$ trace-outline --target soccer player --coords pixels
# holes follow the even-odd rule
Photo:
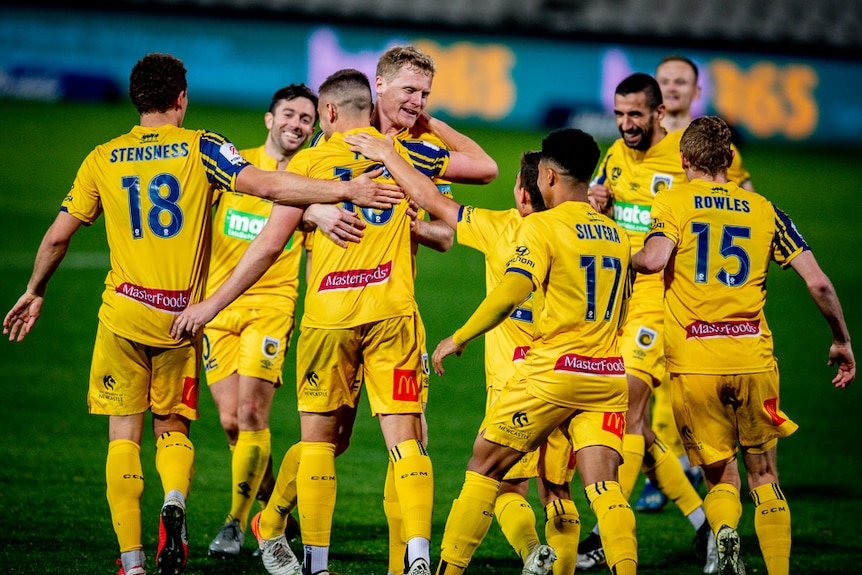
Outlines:
[[[262,278],[209,323],[204,330],[203,362],[207,379],[231,452],[231,507],[224,524],[208,547],[208,555],[220,558],[236,558],[242,548],[251,507],[256,497],[266,504],[274,482],[272,468],[269,417],[275,390],[281,386],[282,366],[293,329],[304,234],[297,233]],[[264,119],[268,134],[263,145],[239,152],[250,162],[261,169],[282,170],[313,135],[317,120],[317,96],[304,84],[292,84],[275,91]],[[273,203],[249,195],[218,190],[215,195],[212,257],[207,293],[211,294],[228,277],[248,245],[269,217]]]
[[[837,365],[838,373],[832,381],[836,388],[846,388],[855,378],[856,365],[842,309],[834,288],[790,218],[768,200],[729,181],[726,174],[732,158],[730,128],[718,117],[702,117],[693,121],[680,140],[682,163],[692,183],[658,193],[653,207],[651,230],[642,249],[632,257],[635,270],[648,274],[665,270],[665,343],[674,415],[691,461],[703,468],[709,491],[705,499],[706,516],[717,538],[720,574],[744,574],[737,530],[742,511],[737,452],[741,448],[749,491],[755,505],[754,526],[769,575],[789,574],[791,523],[788,504],[777,480],[776,453],[778,439],[794,432],[798,426],[780,409],[778,364],[773,356],[773,341],[764,313],[767,272],[771,261],[797,272],[806,284],[813,300],[831,328],[832,343],[829,349],[829,365]]]
[[[700,97],[699,72],[697,65],[691,59],[678,55],[671,55],[662,59],[655,70],[655,77],[661,89],[666,111],[662,124],[668,131],[682,131],[692,122],[692,104]],[[686,474],[696,488],[701,484],[702,474],[697,466],[691,467],[674,423],[666,376],[662,384],[653,389],[653,405],[651,417],[651,426],[657,437],[667,445],[678,458]],[[667,497],[656,488],[654,482],[648,478],[641,494],[635,504],[635,509],[641,511],[658,511],[667,503]],[[742,157],[734,145],[734,159],[727,173],[729,180],[750,191],[754,191],[749,172],[742,166]]]
[[[716,559],[714,541],[705,518],[701,499],[685,475],[679,461],[662,441],[657,439],[649,424],[650,397],[653,388],[660,384],[665,374],[662,331],[663,311],[663,287],[660,276],[637,276],[620,344],[625,363],[629,392],[626,434],[623,442],[624,460],[619,472],[624,497],[628,500],[642,467],[656,476],[659,489],[671,499],[688,519],[696,533],[697,550],[704,561],[704,573],[714,573]],[[678,145],[681,132],[668,132],[661,125],[665,110],[660,89],[655,79],[646,74],[634,73],[619,83],[614,96],[616,121],[621,136],[607,151],[590,192],[590,199],[594,207],[609,212],[629,237],[633,250],[639,249],[649,228],[651,203],[660,189],[676,187],[686,181],[679,159]],[[577,567],[585,569],[604,563],[604,553],[596,524],[591,534],[579,543]]]
[[[374,182],[367,176],[358,182],[321,182],[292,174],[261,171],[250,165],[224,136],[208,131],[181,128],[188,105],[186,71],[182,62],[169,54],[148,54],[136,63],[130,75],[129,94],[141,120],[131,131],[95,148],[83,162],[57,216],[41,242],[27,289],[4,318],[3,329],[11,341],[20,341],[29,333],[40,314],[48,281],[63,260],[73,235],[104,212],[112,265],[105,282],[89,382],[88,405],[91,413],[109,416],[106,470],[107,498],[121,554],[121,575],[143,575],[146,571],[142,541],[140,501],[144,486],[140,452],[146,410],[151,411],[153,432],[156,442],[156,466],[164,491],[156,561],[159,574],[181,574],[188,558],[185,507],[193,472],[194,449],[189,437],[190,422],[198,417],[199,375],[201,363],[201,339],[174,340],[169,334],[172,321],[188,304],[200,301],[204,292],[210,253],[212,188],[217,187],[259,195],[275,201],[304,204],[319,198],[334,202],[348,199],[380,209],[403,196],[398,188]]]
[[[522,455],[538,448],[556,428],[568,436],[577,454],[578,467],[588,500],[602,527],[602,537],[611,571],[620,575],[637,572],[637,548],[634,516],[619,487],[617,472],[621,455],[628,392],[617,332],[623,318],[631,284],[629,239],[618,225],[589,206],[588,183],[600,155],[593,137],[578,130],[566,129],[554,132],[543,140],[538,182],[547,210],[526,217],[515,237],[503,280],[462,327],[438,345],[431,359],[435,372],[443,375],[442,360],[449,355],[461,352],[467,343],[502,322],[532,292],[541,290],[544,302],[530,349],[526,353],[524,368],[508,381],[484,420],[484,428],[476,439],[461,493],[453,504],[444,533],[438,575],[462,574],[489,527],[501,480]],[[553,548],[539,545],[522,572],[533,574],[550,573],[555,557]],[[573,505],[570,512],[577,520],[577,511]]]
[[[413,287],[413,261],[407,200],[387,210],[359,210],[367,225],[361,243],[342,248],[315,231],[314,250],[297,353],[297,384],[302,436],[296,484],[301,531],[305,552],[302,572],[306,575],[328,573],[328,557],[336,484],[334,458],[341,431],[343,410],[355,410],[358,393],[354,388],[361,368],[373,415],[378,418],[393,465],[406,538],[405,571],[411,575],[428,572],[433,484],[431,462],[422,443],[420,377],[422,359],[418,342]],[[343,70],[330,76],[320,87],[318,111],[327,142],[296,154],[287,170],[324,179],[351,179],[380,165],[351,151],[343,138],[355,132],[381,136],[370,124],[372,105],[370,83],[360,71]],[[193,331],[245,288],[242,284],[270,261],[279,244],[269,241],[280,233],[275,221],[277,208],[228,281],[196,309],[190,308],[175,321],[174,332]],[[446,173],[450,152],[422,142],[398,143],[399,153],[408,158],[422,180]],[[260,517],[263,563],[271,573],[295,573],[297,565],[281,533],[276,540],[269,540],[262,528],[275,502],[273,498]]]

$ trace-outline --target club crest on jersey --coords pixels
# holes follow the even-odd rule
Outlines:
[[[647,350],[652,348],[658,335],[656,331],[642,325],[637,332],[636,341],[640,348]]]
[[[650,188],[651,191],[654,196],[660,191],[664,189],[669,189],[672,187],[673,177],[667,174],[655,173],[653,176]]]
[[[267,336],[265,336],[262,345],[262,352],[265,357],[272,359],[277,357],[278,353],[280,349],[280,340]]]

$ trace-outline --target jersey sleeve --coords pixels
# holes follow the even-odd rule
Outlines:
[[[773,260],[784,268],[788,267],[792,260],[804,251],[810,250],[809,246],[797,229],[791,218],[776,206],[773,205],[775,216],[775,227],[773,241]]]
[[[433,179],[444,174],[448,164],[450,155],[448,150],[422,140],[410,140],[404,141],[396,140],[402,147],[401,154],[417,169],[425,175]]]
[[[214,132],[204,131],[200,139],[200,151],[203,164],[206,170],[208,181],[214,185],[234,191],[236,178],[240,171],[251,164],[243,157],[232,143],[219,134]]]
[[[652,221],[650,231],[646,237],[645,242],[652,236],[666,237],[678,245],[681,236],[679,227],[679,223],[674,216],[672,205],[666,192],[660,191],[657,195],[651,210]]]
[[[532,281],[534,290],[541,288],[550,269],[551,259],[551,246],[546,240],[547,234],[544,234],[537,223],[536,213],[525,219],[516,235],[512,254],[506,265],[506,273],[520,273]]]
[[[495,216],[495,211],[468,206],[463,206],[461,211],[456,229],[456,239],[459,244],[475,249],[485,254],[489,252],[494,243],[499,239],[505,226],[505,219]]]
[[[65,197],[59,210],[69,214],[82,221],[86,226],[91,224],[102,214],[102,202],[93,175],[96,168],[94,159],[96,152],[92,151],[81,165],[77,173],[71,189]]]

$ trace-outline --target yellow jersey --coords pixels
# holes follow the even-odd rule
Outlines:
[[[346,202],[344,208],[357,212],[367,225],[360,243],[340,248],[319,230],[314,231],[313,247],[314,251],[301,326],[325,329],[347,328],[395,317],[412,315],[416,307],[414,295],[414,268],[410,232],[410,220],[407,214],[408,202],[407,197],[393,207],[383,210],[360,208]],[[349,180],[383,165],[350,150],[341,133],[336,133],[325,142],[299,152],[289,164],[288,171],[313,178]],[[445,172],[449,157],[447,150],[421,142],[403,143],[396,139],[394,145],[402,156],[425,175],[434,177]],[[368,127],[349,131],[348,133],[369,133],[377,137],[384,137],[374,128]],[[380,180],[394,183],[387,171]]]
[[[273,202],[250,195],[218,189],[215,194],[215,210],[213,232],[213,249],[207,295],[211,295],[231,274],[251,241],[255,238],[268,220]],[[252,309],[269,308],[294,309],[298,291],[300,265],[302,254],[303,234],[297,230],[290,239],[284,251],[258,281],[227,307]],[[277,170],[277,161],[265,154],[264,145],[253,149],[240,151],[244,158],[257,167],[266,170]]]
[[[696,179],[670,193],[660,192],[653,207],[652,235],[664,236],[676,243],[676,251],[665,270],[665,349],[669,372],[692,374],[738,374],[771,371],[773,367],[773,341],[764,313],[767,270],[771,260],[786,268],[797,255],[809,248],[789,217],[762,196],[745,190],[733,183],[719,184]]]
[[[155,128],[136,126],[128,133],[95,148],[80,167],[71,190],[60,208],[89,225],[104,211],[111,266],[106,278],[99,318],[107,329],[122,337],[147,345],[159,347],[181,346],[169,335],[173,320],[187,305],[201,301],[205,292],[211,245],[212,188],[235,189],[236,175],[249,164],[228,140],[216,133],[166,125]]]
[[[628,400],[625,369],[619,348],[618,335],[632,287],[631,250],[628,237],[619,225],[584,202],[568,201],[548,210],[531,214],[523,220],[512,245],[505,273],[521,273],[531,279],[534,289],[542,293],[543,304],[535,324],[535,334],[522,369],[528,376],[528,391],[540,398],[558,405],[595,411],[625,411]],[[578,384],[572,385],[569,376],[576,376]]]

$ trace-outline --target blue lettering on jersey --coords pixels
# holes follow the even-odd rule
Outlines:
[[[189,155],[188,142],[180,142],[182,143],[163,144],[129,147],[114,148],[111,152],[110,163],[127,162],[136,162],[167,159],[171,159],[181,157],[185,157]]]
[[[737,198],[732,198],[724,196],[706,196],[694,195],[694,205],[695,209],[714,209],[739,212],[750,213],[750,206],[748,201]]]
[[[617,229],[611,226],[600,224],[576,224],[577,238],[588,240],[601,240],[610,241],[614,243],[620,243],[620,238]]]

